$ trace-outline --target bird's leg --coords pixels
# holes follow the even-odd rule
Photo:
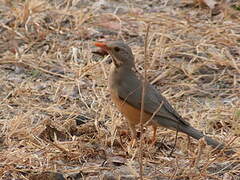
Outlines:
[[[172,153],[174,152],[176,146],[178,133],[178,129],[176,132],[174,144],[172,149],[169,155],[169,157],[172,157]]]
[[[131,139],[130,146],[133,147],[135,146],[137,139],[137,134],[136,129],[134,124],[129,124],[130,129],[131,133]]]
[[[153,145],[155,144],[156,140],[157,126],[152,125],[153,131],[153,135],[150,141],[150,144]]]

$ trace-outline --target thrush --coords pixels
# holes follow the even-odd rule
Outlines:
[[[131,132],[132,142],[135,142],[137,137],[136,134],[136,125],[140,123],[140,119],[142,100],[142,92],[144,84],[142,79],[143,77],[138,73],[136,69],[134,60],[134,56],[130,47],[122,41],[112,41],[108,42],[96,42],[94,46],[100,47],[102,51],[106,52],[111,56],[113,63],[109,77],[109,87],[112,100],[119,110],[126,118]],[[198,140],[204,138],[207,144],[219,150],[223,149],[224,145],[215,140],[210,137],[205,135],[200,131],[196,129],[179,114],[171,105],[164,96],[162,96],[148,81],[145,85],[144,103],[143,110],[143,114],[142,123],[153,126],[153,134],[152,141],[155,141],[157,128],[160,126],[173,130],[184,133]]]

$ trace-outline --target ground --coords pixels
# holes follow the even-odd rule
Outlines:
[[[0,137],[0,175],[1,179],[74,179],[136,179],[140,177],[140,140],[134,148],[128,149],[130,139],[126,121],[111,102],[107,85],[107,79],[110,66],[107,62],[108,57],[102,57],[94,54],[93,42],[120,39],[125,41],[133,50],[138,71],[144,74],[144,61],[148,80],[166,97],[182,116],[196,128],[225,144],[238,153],[229,156],[221,152],[213,152],[212,148],[205,145],[204,141],[189,140],[186,135],[179,133],[173,157],[168,156],[174,144],[175,132],[162,128],[158,129],[156,144],[151,146],[147,142],[151,135],[151,128],[145,128],[143,142],[143,179],[217,179],[232,180],[239,179],[240,173],[239,158],[240,108],[240,4],[238,0],[218,1],[213,6],[209,5],[214,0],[153,0],[145,1],[139,0],[129,1],[107,0],[94,1],[80,0],[12,0],[2,0],[0,4]],[[144,44],[148,25],[149,29],[147,45]],[[148,48],[145,58],[144,46]]]

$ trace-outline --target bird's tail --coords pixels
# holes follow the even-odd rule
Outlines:
[[[208,136],[205,136],[203,133],[196,129],[191,126],[182,126],[179,128],[179,132],[180,131],[187,134],[188,135],[194,138],[195,139],[199,140],[199,138],[200,140],[203,136],[205,140],[208,145],[212,146],[212,147],[217,149],[220,150],[224,148],[224,144],[220,143],[217,141]]]
[[[207,144],[211,146],[217,150],[221,150],[225,148],[225,146],[224,144],[217,141],[208,136],[205,135],[201,132],[190,125],[188,125],[174,121],[170,119],[168,120],[164,120],[164,121],[159,118],[154,120],[156,121],[155,122],[162,126],[173,130],[178,130],[176,131],[182,132],[194,138],[195,139],[200,140],[198,139],[204,138]],[[232,150],[227,150],[226,148],[226,152],[224,149],[225,154],[230,155],[235,154],[236,152]]]

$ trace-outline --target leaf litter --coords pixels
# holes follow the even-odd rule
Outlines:
[[[110,66],[102,58],[92,53],[94,41],[105,40],[123,39],[131,46],[135,55],[138,71],[143,72],[145,24],[151,23],[147,77],[150,82],[164,94],[183,117],[191,122],[193,126],[233,148],[237,153],[232,158],[220,153],[211,153],[212,149],[200,141],[190,140],[183,134],[179,135],[173,158],[167,157],[174,142],[175,132],[161,128],[158,132],[158,139],[155,146],[144,145],[144,179],[238,179],[240,174],[239,159],[239,148],[240,66],[240,36],[239,11],[236,7],[240,6],[239,1],[144,1],[139,0],[122,2],[113,0],[93,1],[69,1],[59,0],[51,1],[43,0],[39,1],[31,0],[22,2],[5,0],[0,3],[0,81],[0,174],[2,179],[28,179],[51,178],[92,179],[123,178],[136,179],[139,175],[138,146],[128,151],[127,146],[130,140],[126,122],[122,116],[111,103],[107,86],[107,78]],[[146,143],[152,130],[147,128],[144,134]]]

